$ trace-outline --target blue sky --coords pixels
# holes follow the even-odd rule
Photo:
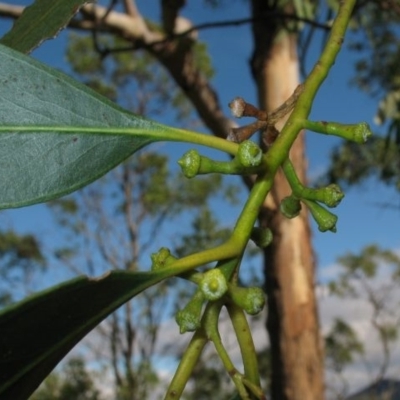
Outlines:
[[[398,194],[371,178],[360,187],[346,188],[344,201],[333,211],[339,216],[337,233],[320,233],[312,222],[314,234],[313,238],[318,264],[323,276],[323,268],[332,264],[338,256],[348,251],[356,252],[369,243],[376,242],[387,248],[399,248],[399,237],[395,234],[400,211],[381,207],[378,203],[387,203],[398,204]],[[252,50],[250,27],[245,26],[205,30],[200,32],[200,38],[208,44],[216,71],[213,81],[227,114],[229,113],[227,105],[232,98],[239,95],[251,102],[255,102],[255,88],[251,78],[248,62]],[[334,67],[319,93],[313,107],[311,115],[312,119],[339,121],[345,123],[356,123],[362,121],[370,123],[374,131],[381,131],[373,123],[373,118],[377,105],[377,99],[371,99],[354,87],[350,86],[349,82],[354,73],[354,55],[344,48]],[[51,229],[50,220],[45,207],[41,205],[3,212],[2,223],[22,231],[39,231],[46,235]],[[182,14],[198,23],[239,18],[249,16],[243,1],[224,1],[225,6],[216,10],[206,7],[200,2],[189,2]],[[307,132],[307,153],[310,177],[314,178],[323,172],[326,167],[330,150],[341,140]],[[65,70],[64,48],[67,34],[61,33],[58,38],[47,42],[34,52],[34,56],[46,63]],[[159,19],[158,1],[137,0],[138,8],[147,17]],[[318,56],[321,48],[321,41],[317,39],[312,44],[306,66],[310,68]],[[3,20],[0,26],[0,33],[8,29],[10,23]],[[30,4],[24,0],[19,4]],[[177,158],[175,148],[172,155]]]

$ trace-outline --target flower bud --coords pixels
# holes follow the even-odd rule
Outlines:
[[[196,330],[200,327],[201,323],[201,319],[202,307],[205,299],[203,293],[198,289],[191,299],[184,308],[176,313],[175,319],[180,329],[180,333],[182,334],[186,332],[192,332]]]
[[[354,139],[353,139],[355,142],[363,144],[364,143],[368,140],[371,135],[372,137],[372,132],[370,127],[368,123],[364,122],[357,124],[354,133]]]
[[[304,122],[304,128],[317,132],[329,135],[334,135],[342,138],[348,140],[361,144],[365,143],[372,134],[372,132],[369,126],[366,122],[362,122],[358,124],[343,124],[334,122],[320,121],[310,121],[308,120]]]
[[[154,270],[158,270],[163,268],[169,265],[176,260],[178,259],[172,255],[171,254],[169,249],[164,247],[162,247],[158,252],[151,254],[151,258],[152,264],[151,269]]]
[[[195,177],[198,173],[200,168],[201,162],[201,157],[197,150],[192,149],[185,153],[178,161],[183,173],[187,178],[191,178]]]
[[[254,227],[252,230],[250,238],[258,247],[263,248],[267,247],[271,243],[273,239],[273,235],[271,230],[268,228],[264,228]]]
[[[244,140],[239,146],[238,152],[236,158],[239,162],[239,163],[245,167],[253,167],[261,165],[263,154],[261,148],[255,143],[249,140]]]
[[[293,196],[288,196],[283,199],[280,204],[280,210],[281,212],[285,217],[290,219],[298,216],[301,210],[301,205],[300,200]]]
[[[233,302],[245,311],[248,315],[255,315],[262,311],[264,307],[265,303],[265,297],[264,293],[261,288],[256,287],[246,288],[229,285],[229,294]]]
[[[328,231],[336,232],[336,224],[338,217],[323,207],[319,204],[313,201],[307,200],[302,200],[306,204],[318,226],[318,229],[322,232]]]
[[[344,124],[329,122],[327,125],[327,130],[328,134],[333,134],[354,142],[362,144],[365,143],[372,134],[372,132],[368,124],[364,122],[357,124]]]
[[[331,184],[324,188],[323,187],[324,193],[324,198],[323,203],[325,204],[329,207],[335,207],[340,203],[344,196],[344,194],[341,190],[339,186],[335,184]]]
[[[214,301],[219,299],[227,292],[228,286],[226,279],[220,269],[216,268],[204,273],[202,280],[200,282],[199,287],[202,292],[207,300]]]

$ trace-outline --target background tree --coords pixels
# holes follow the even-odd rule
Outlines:
[[[358,56],[353,82],[362,90],[379,101],[375,118],[376,124],[383,126],[378,133],[369,144],[361,149],[356,149],[348,143],[336,147],[332,154],[332,163],[328,173],[328,179],[333,182],[338,182],[352,184],[359,183],[368,177],[372,176],[393,187],[400,189],[400,162],[400,74],[398,68],[400,60],[400,49],[398,27],[400,20],[400,7],[396,1],[386,1],[380,2],[369,1],[360,3],[358,9],[354,16],[353,32],[350,45]],[[383,198],[381,204],[386,203]]]
[[[45,259],[38,238],[30,234],[19,234],[11,230],[0,231],[0,275],[1,279],[0,288],[0,306],[2,307],[18,299],[23,294],[28,294],[31,289],[31,282],[33,274],[44,269],[46,265]],[[15,292],[21,292],[21,287],[23,293],[18,293],[15,299]]]
[[[297,218],[288,220],[279,211],[280,201],[291,193],[289,186],[283,173],[277,173],[273,188],[260,213],[260,226],[269,227],[274,233],[273,244],[264,249],[264,261],[265,285],[268,301],[268,312],[267,327],[269,334],[271,349],[271,396],[277,399],[324,398],[323,360],[315,294],[314,290],[315,268],[311,240],[309,222],[305,211]],[[254,49],[251,61],[251,69],[257,91],[258,101],[261,109],[271,112],[286,101],[299,83],[299,59],[296,46],[300,28],[290,16],[303,16],[293,2],[281,2],[254,0],[251,2]],[[304,137],[300,135],[291,150],[291,159],[302,182],[306,181],[306,171]],[[312,8],[312,4],[306,1],[303,8]],[[281,18],[285,14],[289,18]]]
[[[51,374],[43,383],[37,391],[31,396],[31,400],[51,400],[55,399],[62,400],[101,400],[100,391],[96,386],[91,375],[86,369],[84,360],[80,358],[70,358],[63,367],[62,372],[56,371]]]
[[[372,385],[378,384],[388,377],[389,369],[397,341],[400,324],[398,286],[400,274],[400,259],[396,253],[381,248],[376,245],[372,245],[363,249],[360,254],[349,253],[339,258],[341,272],[335,280],[331,281],[329,287],[333,295],[345,300],[357,300],[360,307],[367,308],[369,322],[367,327],[361,332],[365,338],[359,339],[360,332],[356,332],[351,326],[352,322],[346,322],[339,315],[326,338],[326,354],[329,368],[334,371],[343,385],[334,398],[341,399],[348,395],[348,380],[344,374],[346,367],[357,361],[366,368],[368,378],[366,382]],[[363,341],[368,337],[380,346],[373,355],[368,355]]]
[[[349,383],[344,373],[346,367],[355,361],[356,357],[364,354],[364,348],[363,344],[359,339],[356,333],[349,324],[342,319],[337,317],[325,338],[325,345],[326,367],[330,374],[334,373],[336,380],[340,380],[340,386],[337,381],[333,383],[327,384],[327,388],[331,393],[331,397],[338,400],[345,399],[349,389],[348,390]]]

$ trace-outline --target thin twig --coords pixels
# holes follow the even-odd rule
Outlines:
[[[185,37],[196,31],[210,29],[232,27],[253,23],[253,22],[262,21],[269,18],[274,17],[282,19],[290,19],[301,22],[307,23],[313,27],[329,31],[332,27],[329,25],[305,18],[299,17],[293,14],[289,14],[276,12],[272,12],[268,15],[257,18],[247,18],[230,20],[204,23],[196,25],[182,32],[170,35],[167,37],[160,40],[149,43],[136,43],[132,45],[119,47],[120,48],[107,49],[107,54],[121,52],[136,50],[143,48],[147,48],[148,49],[156,46],[165,44],[173,40]]]

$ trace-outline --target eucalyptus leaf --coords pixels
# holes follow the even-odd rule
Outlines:
[[[110,135],[113,131],[112,127],[130,127],[141,128],[144,133],[155,128],[152,123],[140,117],[130,114],[61,73],[6,47],[0,46],[0,85],[1,89],[0,102],[0,123],[4,132],[0,136],[0,208],[17,207],[51,199],[75,190],[96,179],[121,162],[134,152],[154,140],[146,136]],[[23,127],[41,126],[47,128],[48,132],[24,132]],[[69,132],[59,131],[58,126],[69,128]],[[89,135],[88,128],[104,128],[91,130]]]
[[[0,46],[0,209],[24,206],[53,199],[79,189],[100,177],[138,150],[152,142],[161,140],[180,141],[202,144],[235,154],[238,145],[219,138],[165,126],[126,111],[93,91],[62,73],[5,46]]]
[[[89,332],[113,311],[139,293],[170,275],[171,271],[165,271],[135,273],[122,271],[111,272],[99,278],[80,277],[39,293],[5,309],[0,314],[0,399],[25,400],[38,386],[64,356]]]
[[[37,0],[30,6],[26,7],[21,15],[15,23],[12,29],[4,35],[0,42],[5,45],[24,53],[28,53],[41,44],[44,40],[55,37],[58,33],[69,21],[82,5],[88,2],[87,0]]]

